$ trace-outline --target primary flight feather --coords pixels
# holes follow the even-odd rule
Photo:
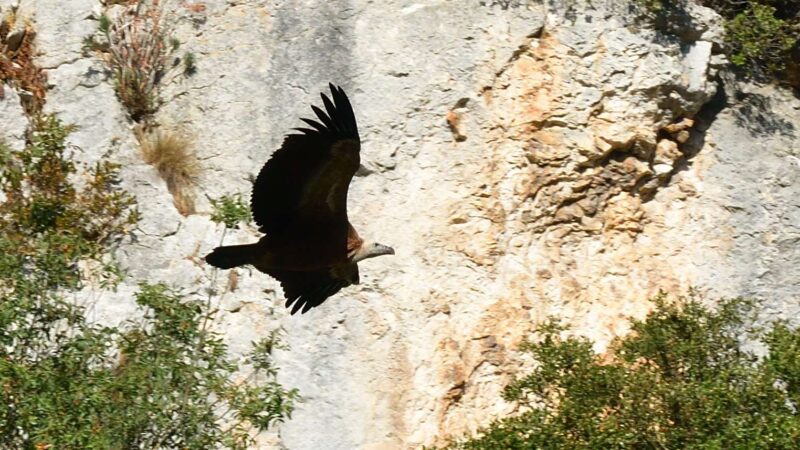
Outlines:
[[[344,287],[359,283],[358,261],[395,252],[391,247],[362,240],[347,219],[347,195],[350,182],[360,165],[360,140],[354,112],[347,96],[341,88],[330,84],[331,98],[321,93],[324,110],[311,106],[318,120],[301,118],[309,128],[295,128],[298,133],[287,135],[282,145],[265,164],[256,178],[251,198],[251,208],[254,220],[265,236],[253,244],[216,247],[205,259],[209,264],[224,269],[250,264],[280,281],[291,314],[306,311],[321,304]]]

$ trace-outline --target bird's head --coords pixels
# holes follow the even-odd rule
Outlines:
[[[394,248],[378,243],[367,243],[365,242],[357,252],[353,256],[353,262],[358,262],[362,260],[378,256],[385,255],[391,255],[395,254]]]

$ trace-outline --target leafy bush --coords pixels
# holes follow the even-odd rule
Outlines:
[[[726,33],[726,40],[729,46],[729,53],[731,61],[736,65],[743,68],[752,75],[758,75],[762,70],[772,74],[781,74],[785,69],[790,57],[790,51],[797,40],[797,35],[791,32],[791,28],[787,22],[776,17],[776,9],[771,6],[751,2],[747,9],[737,14],[725,23]]]
[[[5,199],[0,205],[0,246],[3,250],[0,259],[0,279],[4,280],[5,287],[20,293],[21,285],[30,288],[80,288],[88,273],[80,270],[78,262],[89,259],[94,261],[96,267],[109,268],[103,257],[106,248],[128,232],[139,219],[132,196],[116,188],[118,181],[118,165],[103,159],[89,169],[87,182],[82,190],[76,190],[71,181],[78,173],[75,164],[70,160],[65,140],[72,127],[62,125],[55,117],[45,116],[33,119],[35,128],[31,143],[22,151],[13,151],[0,144],[0,183]],[[25,280],[16,280],[17,275],[24,276]],[[108,274],[106,270],[99,270],[98,274]]]
[[[123,275],[105,253],[136,223],[138,216],[131,196],[117,187],[117,166],[103,160],[92,168],[82,189],[70,184],[80,173],[70,160],[65,139],[70,129],[51,116],[36,121],[32,141],[24,150],[14,151],[0,144],[0,183],[5,199],[0,205],[0,409],[0,448],[15,449],[229,448],[244,449],[252,447],[251,429],[262,430],[290,415],[298,394],[278,385],[271,351],[277,344],[275,334],[256,344],[246,367],[233,364],[219,335],[208,329],[214,313],[207,302],[189,301],[163,285],[142,284],[135,301],[147,312],[142,319],[115,328],[88,322],[84,308],[71,298],[77,288],[103,285],[113,286]]]
[[[533,372],[511,383],[504,391],[504,398],[523,407],[522,414],[495,422],[474,439],[451,445],[459,449],[682,449],[748,448],[753,449],[800,449],[800,418],[797,408],[800,397],[800,367],[797,356],[800,346],[800,333],[779,322],[770,332],[751,330],[752,337],[760,337],[767,346],[769,355],[762,359],[743,349],[739,339],[752,317],[755,303],[742,300],[724,301],[713,311],[693,299],[670,303],[663,294],[655,298],[656,308],[644,321],[634,321],[631,334],[611,344],[609,359],[593,353],[591,342],[577,337],[560,338],[563,329],[551,322],[540,328],[541,341],[523,344],[522,349],[532,354],[539,364]]]
[[[800,3],[795,0],[698,0],[699,3],[713,9],[723,17],[726,33],[723,51],[741,74],[761,80],[772,79],[788,82],[800,88],[800,58],[791,54],[800,50]],[[645,18],[654,24],[656,28],[669,33],[686,26],[685,22],[689,19],[686,9],[689,0],[636,0]]]
[[[251,212],[248,204],[243,201],[241,195],[236,194],[232,196],[226,195],[211,201],[214,211],[210,219],[217,223],[223,223],[226,228],[236,228],[239,223],[249,223],[251,220]]]
[[[794,0],[700,0],[699,2],[704,6],[711,8],[718,12],[722,16],[729,19],[746,10],[751,8],[754,4],[773,7],[778,18],[785,19],[794,17],[800,10],[800,4]]]

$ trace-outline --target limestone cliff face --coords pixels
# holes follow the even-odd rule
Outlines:
[[[78,160],[91,161],[108,152],[124,166],[125,186],[137,195],[144,218],[138,231],[118,252],[133,279],[114,294],[94,294],[96,320],[119,321],[136,313],[132,298],[137,280],[166,281],[202,298],[213,287],[221,309],[218,324],[237,353],[274,327],[283,326],[289,348],[279,355],[284,384],[299,388],[305,400],[292,419],[263,440],[263,448],[314,449],[399,449],[441,444],[447,437],[472,432],[512,408],[499,399],[500,390],[526,362],[515,349],[539,322],[553,313],[566,319],[577,332],[595,339],[599,349],[626,330],[626,317],[646,314],[648,297],[660,289],[681,293],[693,286],[710,297],[748,295],[766,298],[770,316],[795,316],[800,285],[800,100],[779,89],[737,85],[719,70],[725,61],[714,52],[722,32],[713,11],[694,7],[692,27],[677,37],[655,33],[626,12],[628,5],[560,8],[527,1],[271,0],[172,2],[173,26],[184,47],[197,55],[197,74],[167,82],[157,120],[190,134],[204,170],[196,190],[197,214],[182,216],[155,170],[143,162],[130,125],[99,60],[81,53],[82,39],[93,31],[103,4],[94,0],[0,0],[4,11],[14,3],[38,28],[39,60],[51,85],[45,109],[80,127],[71,137]],[[211,222],[208,198],[249,191],[250,179],[319,96],[330,81],[343,85],[354,103],[363,141],[363,167],[350,188],[350,216],[359,233],[395,247],[398,255],[364,262],[361,286],[348,289],[304,316],[290,317],[282,307],[280,287],[262,274],[239,269],[235,291],[226,272],[216,273],[199,259],[222,239],[222,229]],[[0,105],[2,137],[18,145],[23,133],[17,94],[8,89]],[[226,234],[227,244],[252,241],[259,236],[253,228]]]

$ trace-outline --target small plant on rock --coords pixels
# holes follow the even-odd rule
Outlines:
[[[184,75],[189,76],[194,75],[197,71],[196,63],[196,59],[193,53],[189,52],[184,54],[183,61],[183,67],[184,65],[183,71]]]
[[[169,74],[180,67],[181,58],[175,56],[181,44],[176,38],[170,36],[170,29],[165,19],[164,6],[157,0],[139,0],[114,18],[103,15],[99,17],[98,29],[101,35],[87,38],[86,47],[102,53],[113,76],[118,97],[129,113],[131,119],[138,122],[147,121],[158,109],[162,101],[159,94],[159,87]],[[189,67],[194,68],[194,57],[190,56],[191,62],[189,66],[184,63],[184,73]]]
[[[223,223],[226,228],[236,228],[241,223],[247,224],[251,219],[251,212],[248,204],[242,200],[242,196],[238,194],[236,195],[225,195],[217,199],[212,199],[211,202],[214,211],[210,219],[216,223]]]

